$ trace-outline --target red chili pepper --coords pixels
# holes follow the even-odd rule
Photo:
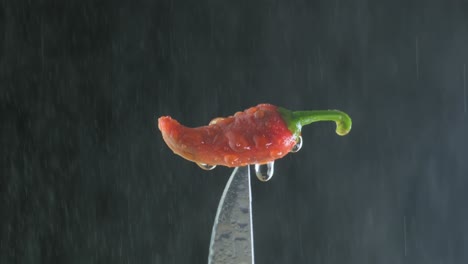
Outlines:
[[[244,112],[237,112],[234,116],[213,119],[208,126],[193,128],[185,127],[175,120],[168,116],[160,117],[158,121],[158,126],[167,145],[177,154],[188,160],[204,165],[220,165],[230,167],[235,167],[253,164],[265,164],[283,157],[291,151],[299,139],[302,126],[319,121],[335,121],[337,126],[336,131],[337,135],[345,135],[351,130],[351,120],[347,114],[337,110],[309,111],[299,111],[295,112],[269,104],[261,104],[245,110]]]

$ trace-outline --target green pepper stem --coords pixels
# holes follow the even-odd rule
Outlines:
[[[278,110],[287,124],[288,128],[295,136],[299,136],[302,128],[302,126],[310,124],[314,122],[323,121],[334,121],[336,124],[336,133],[341,136],[348,134],[352,126],[352,122],[350,117],[345,113],[341,111],[337,110],[323,110],[301,111],[292,111],[279,107]]]

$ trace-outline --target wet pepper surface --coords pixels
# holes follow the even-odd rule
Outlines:
[[[167,145],[177,154],[188,160],[199,163],[213,165],[220,165],[230,167],[244,166],[250,164],[264,164],[283,157],[288,154],[296,143],[296,136],[288,129],[288,125],[278,111],[278,107],[270,104],[261,104],[225,118],[214,118],[209,125],[190,129],[168,116],[159,118],[158,123],[159,128]]]
[[[292,111],[269,104],[260,104],[242,112],[238,112],[233,116],[213,119],[209,125],[190,129],[168,116],[161,117],[158,121],[158,126],[166,143],[173,152],[188,160],[195,162],[205,169],[211,169],[218,165],[233,167],[244,166],[250,164],[265,164],[283,157],[291,151],[295,145],[301,142],[301,130],[304,125],[320,121],[334,121],[336,125],[336,133],[342,136],[347,134],[351,128],[351,119],[347,114],[338,110]]]

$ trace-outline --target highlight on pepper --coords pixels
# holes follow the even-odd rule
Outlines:
[[[302,144],[301,130],[304,125],[320,121],[334,121],[336,125],[336,133],[341,136],[348,134],[351,129],[352,121],[346,113],[336,110],[292,111],[269,104],[259,104],[242,112],[238,112],[232,116],[215,118],[206,126],[191,128],[184,126],[169,116],[163,116],[158,119],[158,126],[167,145],[174,153],[190,161],[195,162],[204,169],[212,169],[218,165],[230,167],[237,167],[255,164],[257,173],[261,164],[268,164],[270,173],[266,173],[272,175],[274,160],[281,158],[291,152],[297,152]]]

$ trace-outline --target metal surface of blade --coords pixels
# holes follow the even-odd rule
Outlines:
[[[253,236],[251,198],[250,171],[249,166],[235,168],[228,181],[225,188],[220,201],[212,231],[209,254],[208,264],[228,264],[233,263],[254,264]]]

